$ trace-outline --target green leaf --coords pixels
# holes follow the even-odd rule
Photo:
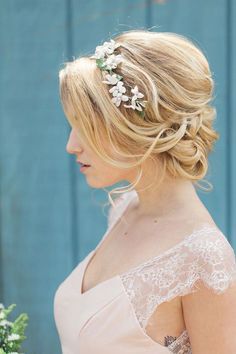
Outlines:
[[[14,322],[13,324],[12,331],[14,333],[16,333],[23,337],[25,330],[26,326],[27,328],[28,323],[28,319],[29,319],[27,314],[25,313],[21,313]]]
[[[5,347],[3,348],[7,351],[5,352],[1,347],[0,350],[0,354],[6,354],[10,352],[19,352],[21,344],[22,344],[23,340],[27,338],[24,334],[26,326],[28,325],[28,316],[26,313],[22,313],[16,318],[14,322],[11,322],[11,326],[4,329],[0,327],[0,339],[4,340]],[[17,304],[12,304],[3,310],[2,310],[5,315],[5,319],[7,319],[7,317],[11,312],[16,305]],[[19,335],[19,339],[17,340],[12,341],[7,339],[8,335],[9,335],[14,333]]]
[[[123,77],[117,74],[117,76],[116,74],[117,79],[121,80]]]
[[[139,114],[141,118],[144,118],[145,116],[145,112],[144,111],[140,111],[136,110],[138,114]]]
[[[2,310],[6,316],[7,318],[8,314],[10,314],[12,311],[16,306],[16,304],[12,304],[10,305],[6,308],[3,310]]]
[[[96,63],[98,67],[102,70],[106,70],[106,65],[104,65],[104,59],[100,58],[101,59],[96,59]]]

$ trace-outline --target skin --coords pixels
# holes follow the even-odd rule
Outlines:
[[[206,210],[198,196],[194,187],[190,181],[178,178],[173,179],[167,175],[159,187],[155,188],[155,184],[147,189],[147,186],[153,183],[154,169],[155,167],[152,160],[146,160],[143,164],[144,173],[141,179],[135,188],[139,198],[139,203],[134,206],[133,210],[137,218],[148,216],[152,217],[156,216],[160,218],[171,214],[171,210],[178,210],[179,213],[194,210],[194,214],[202,212]],[[134,181],[137,174],[137,167],[129,169],[122,169],[111,166],[106,163],[92,151],[90,147],[85,144],[74,127],[72,127],[65,150],[70,154],[74,154],[77,159],[92,166],[84,172],[87,183],[93,188],[106,188],[124,180],[130,183]]]

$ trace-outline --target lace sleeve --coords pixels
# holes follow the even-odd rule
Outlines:
[[[207,226],[195,231],[181,242],[170,249],[140,265],[121,275],[122,281],[127,295],[133,307],[140,325],[145,328],[148,320],[155,310],[157,306],[166,301],[170,301],[177,296],[184,296],[188,294],[199,290],[198,281],[202,280],[206,286],[218,294],[222,293],[230,286],[236,282],[236,264],[234,251],[227,239],[218,228]]]
[[[207,287],[217,294],[223,293],[227,288],[232,286],[236,281],[236,263],[235,254],[233,249],[226,237],[219,230],[215,229],[205,237],[202,234],[202,237],[193,240],[189,244],[189,248],[195,255],[196,259],[195,259],[197,266],[199,277]]]

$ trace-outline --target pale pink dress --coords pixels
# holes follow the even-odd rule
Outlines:
[[[198,290],[195,282],[199,279],[203,280],[206,286],[219,295],[236,281],[236,264],[234,251],[227,239],[219,229],[209,224],[204,224],[190,234],[185,236],[183,240],[158,256],[152,258],[123,274],[117,275],[98,284],[84,293],[81,292],[83,276],[87,266],[98,248],[118,219],[127,207],[132,198],[137,196],[136,191],[127,192],[116,201],[117,208],[110,208],[108,229],[98,244],[73,270],[57,289],[54,300],[54,316],[61,344],[63,354],[166,354],[170,353],[181,354],[191,353],[191,344],[186,328],[177,339],[167,346],[161,344],[153,340],[145,331],[148,320],[158,306],[162,303]]]

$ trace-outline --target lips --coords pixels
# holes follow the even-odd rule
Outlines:
[[[90,167],[90,165],[88,164],[86,164],[78,160],[77,159],[77,163],[81,164],[83,166]]]

